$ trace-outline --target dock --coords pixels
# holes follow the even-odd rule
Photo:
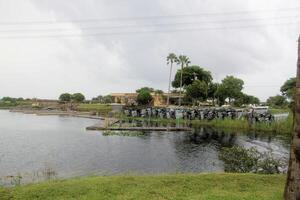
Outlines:
[[[193,128],[185,127],[105,127],[99,124],[100,125],[96,125],[92,126],[86,128],[86,130],[105,130],[122,131],[171,131],[175,132],[180,131],[191,131],[192,129]]]

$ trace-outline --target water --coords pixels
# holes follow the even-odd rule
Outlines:
[[[231,146],[235,144],[241,145],[247,147],[255,147],[262,151],[271,151],[280,158],[287,159],[289,154],[289,140],[283,137],[275,137],[253,134],[243,135],[232,133],[228,134],[223,132],[208,128],[201,128],[193,133],[183,132],[174,133],[158,132],[150,132],[143,136],[136,137],[116,136],[103,136],[101,132],[97,131],[86,131],[85,127],[92,125],[99,122],[98,120],[53,116],[41,116],[29,115],[18,113],[11,113],[7,111],[0,111],[0,177],[15,176],[19,174],[23,177],[23,181],[31,182],[38,180],[41,175],[45,175],[45,171],[49,171],[57,177],[69,177],[87,175],[105,175],[131,173],[137,174],[187,172],[223,172],[223,163],[218,157],[220,147],[225,146]]]

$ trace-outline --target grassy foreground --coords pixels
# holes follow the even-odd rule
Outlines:
[[[0,189],[0,200],[14,199],[31,200],[37,199],[44,200],[52,199],[57,200],[69,199],[90,200],[120,200],[135,199],[139,200],[166,199],[174,200],[178,199],[203,200],[278,200],[282,198],[285,180],[285,176],[281,175],[266,175],[244,174],[181,174],[177,175],[145,176],[119,176],[97,177],[80,178],[67,180],[56,181],[20,186],[9,189]]]

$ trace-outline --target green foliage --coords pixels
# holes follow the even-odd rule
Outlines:
[[[31,104],[31,100],[30,99],[26,100],[23,99],[25,98],[19,97],[20,98],[7,97],[3,97],[0,101],[0,108],[8,108],[15,107],[21,105],[29,105]]]
[[[95,103],[108,104],[113,103],[113,99],[112,96],[108,95],[104,96],[100,95],[99,96],[92,99],[92,102]]]
[[[147,91],[147,92],[151,93],[155,91],[154,88],[147,87],[143,87],[141,88],[136,90],[136,93],[139,93],[143,91]]]
[[[225,172],[244,173],[255,172],[258,170],[257,167],[259,160],[260,156],[258,151],[254,148],[246,149],[242,147],[238,146],[235,146],[231,148],[223,147],[219,155],[220,159],[224,161]]]
[[[192,84],[187,86],[186,89],[186,96],[195,100],[198,100],[203,101],[207,99],[207,92],[208,88],[207,84],[203,81],[197,80],[195,80]]]
[[[143,88],[137,91],[140,91],[138,92],[137,101],[139,105],[145,105],[149,104],[152,100],[151,91],[150,93],[149,89],[145,88]]]
[[[282,92],[282,96],[283,95],[290,99],[293,99],[295,93],[296,83],[296,78],[291,78],[287,80],[282,86],[280,90]]]
[[[187,86],[193,83],[194,80],[197,79],[206,82],[207,84],[211,82],[212,80],[211,72],[207,71],[202,68],[198,66],[191,66],[183,68],[183,70],[179,69],[176,74],[173,83],[172,81],[172,86],[176,88],[180,88],[181,72],[182,70],[182,84],[183,86]]]
[[[247,149],[239,146],[235,146],[230,148],[226,147],[222,148],[222,149],[219,156],[224,162],[225,171],[227,172],[242,173],[247,173],[251,172],[255,173],[272,174],[280,173],[279,169],[282,165],[280,161],[281,160],[276,159],[269,153],[261,153],[256,150],[258,149],[253,148]]]
[[[235,99],[234,105],[239,106],[243,105],[244,103],[245,105],[252,104],[259,104],[260,102],[260,100],[256,97],[242,93],[239,97]]]
[[[290,136],[292,135],[293,127],[293,116],[291,113],[286,120],[276,121],[269,123],[258,123],[250,124],[247,120],[243,119],[236,120],[232,119],[214,119],[209,121],[207,120],[180,120],[170,119],[150,118],[151,123],[152,122],[156,122],[164,124],[174,123],[178,123],[186,125],[186,124],[190,124],[194,127],[199,127],[206,126],[216,128],[223,130],[236,131],[238,130],[245,133],[250,131],[261,132],[268,134],[285,135]],[[120,116],[121,119],[129,119],[144,120],[144,118],[136,118]]]
[[[208,84],[208,90],[207,92],[208,98],[215,99],[216,97],[216,95],[218,87],[218,83],[214,83],[212,82]]]
[[[163,91],[158,89],[159,90],[155,90],[154,93],[157,95],[163,95],[165,93]]]
[[[181,65],[181,69],[185,68],[183,67],[188,67],[188,66],[190,63],[190,61],[188,57],[184,55],[179,55],[177,59],[176,60],[177,64],[180,65]]]
[[[225,104],[225,101],[227,97],[227,91],[224,85],[222,84],[218,84],[217,91],[216,89],[215,95],[218,101],[218,103],[220,106]]]
[[[68,93],[64,93],[59,96],[59,101],[66,102],[70,102],[71,100],[72,95]]]
[[[170,53],[167,57],[167,64],[170,65],[168,64],[172,64],[176,62],[177,62],[178,58],[177,57],[174,53]]]
[[[60,200],[64,199],[91,200],[130,200],[150,200],[157,199],[161,200],[166,199],[183,200],[181,199],[202,200],[270,200],[281,200],[283,195],[286,177],[283,175],[267,175],[245,174],[231,174],[213,173],[211,174],[187,174],[159,175],[151,176],[147,175],[141,176],[128,175],[124,176],[112,176],[77,178],[66,180],[49,181],[44,183],[32,184],[6,189],[0,189],[0,199],[5,200],[11,199],[30,200]]]
[[[102,115],[107,115],[111,110],[112,112],[112,107],[110,105],[102,104],[79,104],[79,107],[78,105],[76,109],[77,111],[88,112],[97,112],[101,114]]]
[[[226,76],[222,81],[220,88],[222,89],[222,95],[223,93],[224,97],[229,98],[229,100],[234,99],[236,99],[241,96],[244,83],[244,81],[240,79],[236,78],[233,76]]]
[[[75,93],[71,95],[71,99],[72,101],[77,103],[81,103],[85,100],[85,96],[83,94],[79,93]]]
[[[277,95],[275,96],[269,97],[267,100],[267,105],[271,106],[272,107],[285,107],[289,104],[288,103],[285,97],[281,95]]]
[[[16,103],[17,99],[16,98],[8,97],[3,97],[1,100],[5,102],[7,102]]]

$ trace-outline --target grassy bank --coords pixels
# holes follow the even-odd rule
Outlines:
[[[206,200],[277,200],[282,199],[285,180],[285,176],[281,175],[266,175],[244,174],[200,174],[196,175],[188,174],[180,174],[178,175],[144,176],[117,176],[80,178],[61,181],[57,181],[21,186],[9,189],[0,189],[0,200],[14,200],[12,199],[29,200],[39,199],[42,200],[59,200],[66,199],[91,200],[95,199],[100,200],[118,200],[135,199],[140,200],[164,199],[177,200],[175,199]]]
[[[293,126],[293,120],[292,116],[289,116],[286,120],[273,122],[271,123],[259,123],[251,124],[246,120],[232,120],[228,119],[222,120],[202,121],[198,120],[192,121],[193,126],[194,125],[200,125],[211,126],[217,128],[231,129],[235,130],[239,130],[244,131],[242,130],[249,131],[266,132],[275,133],[273,134],[291,135]]]
[[[101,115],[107,115],[108,113],[108,112],[112,111],[112,107],[110,105],[104,104],[79,104],[76,109],[77,111],[86,112],[96,112],[100,114]]]
[[[191,120],[193,121],[185,120],[164,119],[156,118],[151,118],[149,119],[150,121],[165,124],[172,123],[187,124],[191,124],[196,127],[199,126],[207,126],[215,128],[219,128],[228,130],[251,131],[263,132],[267,132],[277,134],[287,135],[291,135],[293,126],[293,119],[292,115],[289,115],[289,116],[286,120],[273,122],[271,123],[261,123],[251,124],[246,120],[237,120],[225,119],[223,120],[219,119],[209,120],[211,121],[205,120]],[[148,120],[147,118],[137,118],[127,117],[121,116],[120,119],[128,120],[132,119],[141,120]]]

